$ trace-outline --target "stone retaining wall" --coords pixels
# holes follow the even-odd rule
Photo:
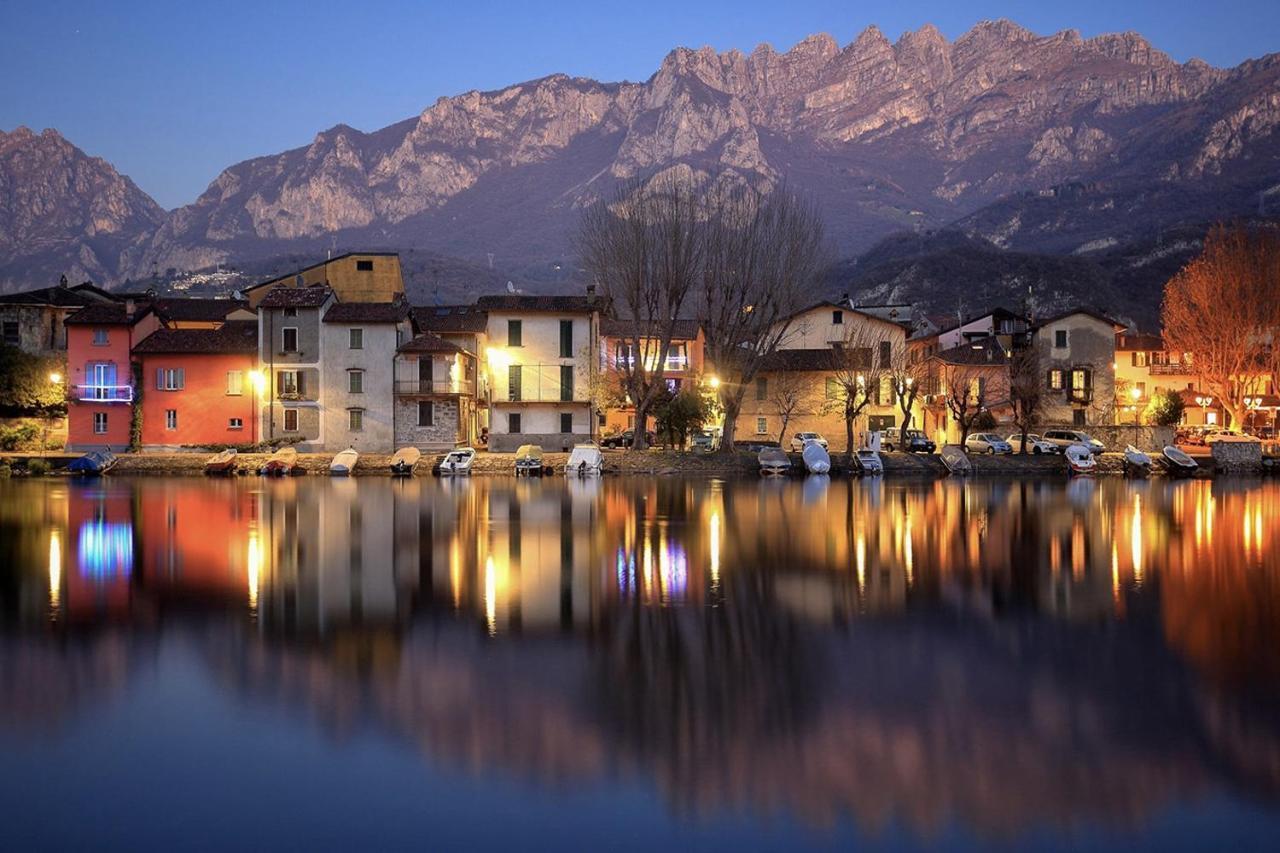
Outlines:
[[[1231,440],[1219,440],[1210,445],[1211,453],[1216,469],[1222,472],[1256,474],[1262,470],[1262,446],[1260,442],[1248,440],[1235,441]]]

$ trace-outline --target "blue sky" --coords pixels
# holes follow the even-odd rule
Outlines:
[[[1280,48],[1280,1],[1240,0],[1214,3],[1136,0],[1075,0],[1069,3],[912,0],[787,0],[592,2],[276,2],[167,2],[6,0],[0,29],[0,129],[54,127],[90,154],[106,157],[167,208],[192,201],[222,168],[244,159],[309,143],[316,132],[342,122],[367,131],[415,115],[440,96],[493,88],[557,72],[609,80],[645,80],[674,45],[749,49],[763,41],[783,50],[810,33],[828,32],[844,44],[873,22],[891,38],[931,21],[952,39],[980,20],[1005,16],[1041,34],[1074,27],[1086,36],[1134,29],[1180,61],[1194,56],[1224,67]]]

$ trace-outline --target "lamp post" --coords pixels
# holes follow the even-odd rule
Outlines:
[[[1207,408],[1213,404],[1213,397],[1210,395],[1197,395],[1195,398],[1196,403],[1202,408],[1202,425],[1207,425]]]
[[[1136,427],[1139,421],[1138,416],[1138,402],[1142,396],[1142,391],[1135,385],[1131,387],[1129,392],[1132,403],[1131,408],[1134,414],[1134,423]]]
[[[49,428],[49,416],[46,410],[45,416],[42,420],[42,444],[41,451],[42,455],[47,455],[47,440]],[[48,380],[50,384],[56,387],[61,385],[62,377],[60,373],[55,371],[48,374]]]
[[[1241,431],[1246,431],[1252,424],[1254,413],[1262,403],[1261,397],[1249,396],[1245,396],[1242,401],[1247,411],[1245,429]]]

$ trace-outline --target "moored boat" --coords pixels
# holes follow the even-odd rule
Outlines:
[[[770,447],[760,451],[757,457],[760,473],[764,475],[779,475],[786,474],[791,468],[791,461],[780,448]]]
[[[330,475],[341,476],[350,475],[354,470],[358,461],[359,453],[352,447],[338,453],[331,462],[329,468]]]
[[[880,475],[884,473],[883,463],[877,451],[869,448],[862,448],[857,451],[856,460],[860,471],[866,475]]]
[[[391,460],[390,469],[393,476],[411,476],[421,457],[421,452],[419,448],[411,446],[407,446],[396,451]]]
[[[812,474],[828,474],[831,469],[831,460],[827,449],[814,439],[809,439],[804,442],[802,458],[807,470]]]
[[[515,472],[517,476],[540,476],[543,472],[543,450],[539,445],[527,444],[519,447],[516,453],[515,466]]]
[[[566,464],[565,471],[566,475],[588,475],[601,473],[603,460],[600,449],[595,444],[585,443],[575,445]]]
[[[446,476],[451,475],[462,475],[469,474],[477,452],[472,448],[466,447],[456,449],[447,454],[439,467],[439,473]]]
[[[66,469],[68,473],[78,476],[97,476],[107,473],[116,463],[117,459],[115,455],[108,451],[93,451],[82,456],[68,464]]]
[[[298,454],[296,448],[290,447],[281,447],[275,451],[261,468],[259,473],[268,476],[285,476],[291,474],[296,464]]]
[[[233,448],[226,448],[208,459],[205,464],[204,472],[208,475],[227,475],[234,474],[236,470],[238,451]]]
[[[1194,474],[1199,467],[1197,461],[1177,447],[1170,445],[1163,448],[1160,460],[1166,471],[1172,475],[1179,476],[1188,476]]]
[[[1089,449],[1082,444],[1074,444],[1065,448],[1063,452],[1072,473],[1078,474],[1091,473],[1097,467],[1097,463]]]
[[[965,475],[972,473],[972,464],[964,450],[959,445],[947,445],[941,450],[940,455],[943,463],[951,474]]]
[[[1148,474],[1152,464],[1150,456],[1130,444],[1124,449],[1124,467],[1125,473],[1137,476]]]

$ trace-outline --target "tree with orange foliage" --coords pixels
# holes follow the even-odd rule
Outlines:
[[[1262,393],[1268,366],[1266,362],[1274,333],[1280,329],[1280,240],[1272,233],[1244,227],[1218,225],[1207,236],[1203,251],[1166,284],[1162,309],[1165,342],[1169,351],[1189,354],[1193,370],[1229,413],[1234,427],[1244,425],[1247,411],[1243,398]]]

